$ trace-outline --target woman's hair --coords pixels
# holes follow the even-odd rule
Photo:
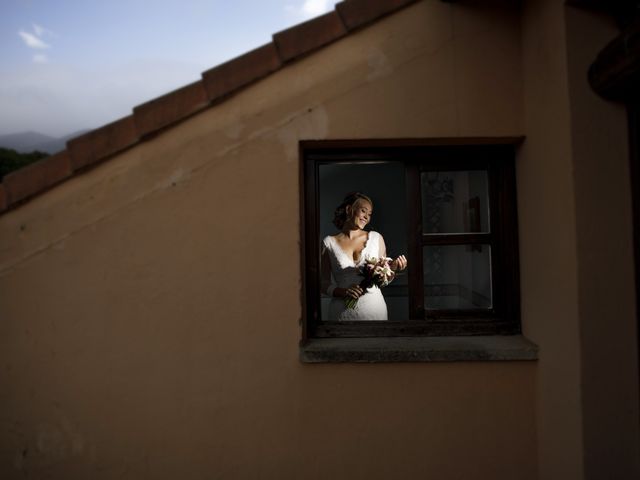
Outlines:
[[[354,192],[347,194],[342,203],[335,209],[334,214],[333,224],[341,231],[347,220],[346,206],[354,206],[357,202],[362,200],[366,201],[373,206],[372,200],[367,196],[359,192]]]

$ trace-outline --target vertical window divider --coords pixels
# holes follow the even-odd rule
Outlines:
[[[499,232],[501,232],[500,223],[504,213],[500,199],[502,182],[498,177],[499,171],[496,167],[494,159],[488,159],[487,164],[487,170],[489,174],[488,180],[489,210],[489,228],[491,235],[491,284],[493,300],[492,311],[504,316],[505,296],[502,275],[503,268],[500,259],[502,258],[503,242]]]
[[[422,205],[420,185],[420,172],[418,164],[414,161],[409,161],[405,164],[406,174],[408,225],[407,237],[409,258],[413,259],[408,265],[409,303],[409,316],[411,320],[424,320],[425,316],[424,301],[424,286],[422,248]]]

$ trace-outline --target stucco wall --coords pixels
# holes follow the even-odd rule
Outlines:
[[[540,345],[537,391],[539,470],[541,479],[583,479],[582,412],[580,385],[580,360],[575,208],[569,95],[563,1],[525,1],[523,20],[523,43],[524,117],[527,140],[522,146],[517,163],[518,205],[520,244],[522,319],[524,333]]]
[[[519,206],[523,331],[541,346],[537,372],[537,401],[539,474],[541,479],[623,479],[640,477],[638,404],[637,342],[634,289],[630,186],[629,179],[625,107],[600,99],[587,84],[587,70],[600,50],[619,33],[612,19],[604,14],[588,12],[551,0],[525,1],[523,12],[523,49],[524,117],[526,137],[517,162]]]
[[[619,31],[612,18],[568,7],[565,11],[565,27],[567,34],[569,79],[575,192],[580,325],[581,373],[585,479],[617,478],[640,478],[640,427],[638,388],[640,384],[638,370],[638,340],[634,289],[632,211],[626,112],[625,105],[602,100],[589,87],[585,73],[597,54]]]
[[[519,11],[482,2],[456,6],[430,0],[406,9],[283,70],[221,104],[118,156],[88,173],[75,178],[0,218],[0,420],[1,429],[0,474],[3,478],[357,478],[536,479],[536,363],[377,364],[373,365],[302,365],[298,361],[300,302],[298,139],[520,135],[524,133]],[[525,272],[534,254],[524,248]]]

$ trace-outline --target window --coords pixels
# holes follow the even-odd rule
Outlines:
[[[456,145],[431,144],[427,141],[306,141],[301,143],[301,189],[303,221],[303,340],[332,337],[374,337],[507,335],[520,333],[518,249],[514,159],[515,139],[498,142]],[[327,297],[320,292],[320,250],[322,237],[338,232],[331,224],[334,209],[349,191],[361,191],[373,198],[374,210],[370,228],[384,235],[389,257],[405,253],[410,267],[383,291],[389,310],[389,321],[336,322],[327,317]]]

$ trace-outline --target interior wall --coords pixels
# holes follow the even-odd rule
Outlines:
[[[0,217],[0,381],[4,387],[0,392],[0,475],[4,478],[348,478],[537,479],[536,414],[536,364],[532,362],[303,365],[298,360],[301,306],[298,141],[303,139],[510,136],[523,134],[519,12],[507,2],[473,2],[462,5],[425,0],[286,68],[226,101]],[[523,263],[529,267],[536,253],[524,248]]]

